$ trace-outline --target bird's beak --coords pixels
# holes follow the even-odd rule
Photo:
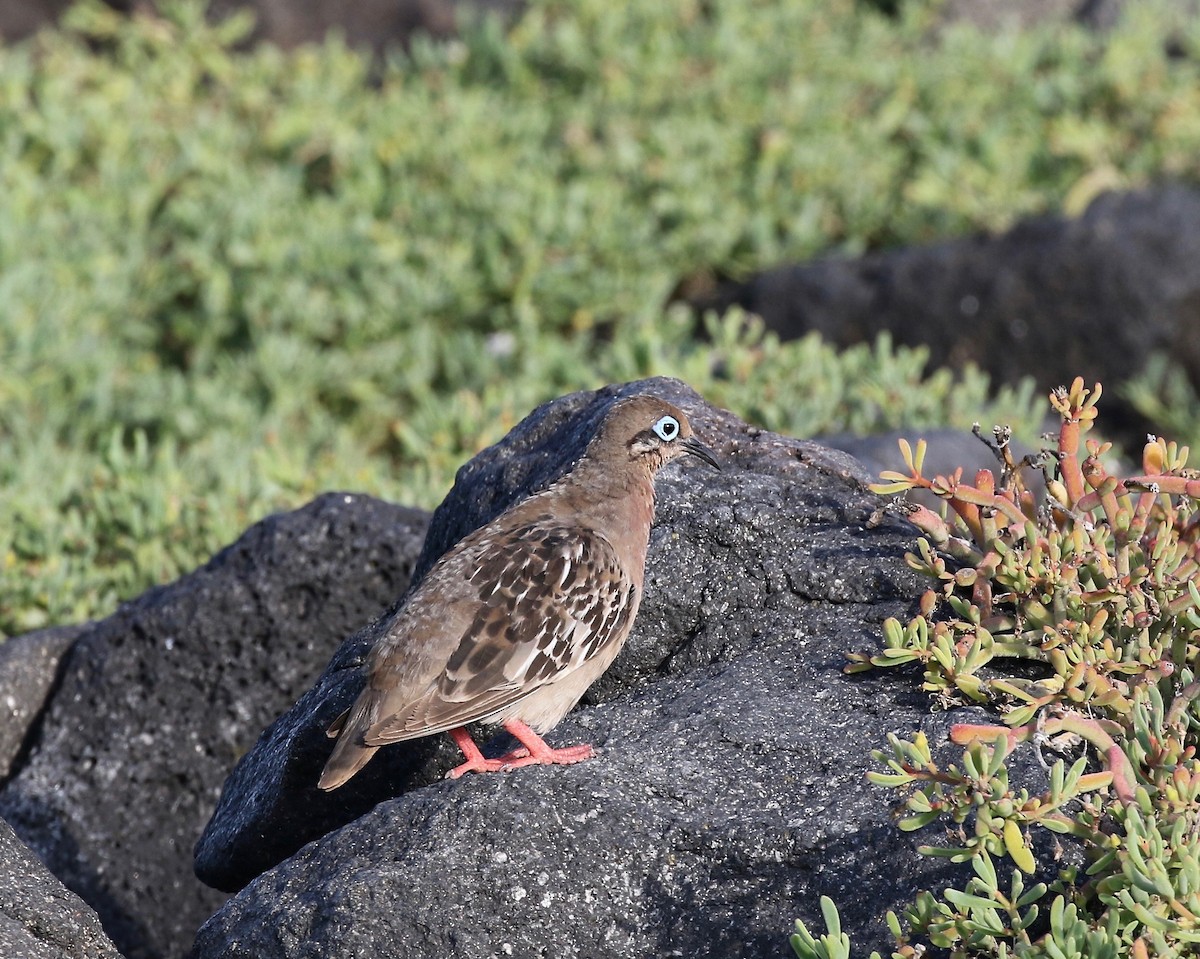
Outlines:
[[[720,463],[713,452],[707,447],[698,441],[693,435],[681,441],[681,446],[686,452],[703,460],[716,469],[721,470],[722,468]]]

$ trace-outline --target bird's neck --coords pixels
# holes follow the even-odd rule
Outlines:
[[[644,564],[649,531],[654,515],[654,496],[653,473],[649,467],[640,463],[631,463],[626,469],[604,471],[589,463],[575,470],[559,492],[566,506],[579,524],[602,532],[611,542],[629,569],[640,571]]]

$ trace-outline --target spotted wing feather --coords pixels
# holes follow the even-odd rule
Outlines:
[[[494,719],[540,688],[571,673],[625,635],[634,607],[634,587],[611,544],[601,534],[576,528],[532,524],[505,538],[504,548],[488,550],[483,560],[466,574],[475,611],[445,667],[424,692],[365,731],[364,743],[377,746],[445,731],[473,721]]]

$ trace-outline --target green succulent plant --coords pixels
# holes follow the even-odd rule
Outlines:
[[[921,505],[901,507],[923,534],[908,562],[935,581],[911,622],[885,622],[882,650],[852,654],[847,671],[920,664],[924,688],[945,705],[977,702],[997,711],[998,725],[957,724],[950,738],[963,747],[959,763],[937,763],[925,735],[889,736],[891,749],[874,754],[888,769],[868,774],[873,783],[901,791],[908,814],[898,824],[907,831],[943,822],[950,841],[921,847],[924,854],[972,864],[974,875],[963,888],[922,894],[906,912],[907,935],[892,916],[898,956],[914,956],[912,942],[925,942],[959,955],[1187,957],[1200,950],[1200,684],[1196,676],[1200,645],[1200,475],[1186,467],[1188,449],[1152,436],[1145,444],[1138,473],[1120,479],[1104,467],[1108,444],[1082,439],[1096,419],[1100,387],[1087,391],[1081,379],[1049,396],[1061,423],[1054,445],[1045,454],[1014,462],[1004,431],[994,444],[999,470],[928,478],[922,473],[924,445],[901,445],[908,471],[882,473],[877,493],[930,490],[948,506],[943,516]],[[1018,742],[1078,757],[1050,765],[1048,789],[1037,794],[1010,786],[1006,761]],[[1041,830],[1070,837],[1087,858],[1084,869],[1038,862],[1029,836]],[[1031,492],[1028,474],[1041,471],[1047,490],[1040,502]],[[804,958],[819,955],[803,935],[792,942]],[[1005,859],[1013,865],[1007,886],[997,866]],[[1027,666],[1018,677],[1004,663],[1015,659]]]

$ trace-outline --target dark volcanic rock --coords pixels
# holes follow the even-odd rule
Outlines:
[[[987,31],[1019,26],[1025,28],[1073,21],[1089,26],[1106,29],[1116,25],[1127,0],[948,0],[941,11],[942,18],[948,21],[965,21]]]
[[[89,628],[86,624],[50,628],[10,639],[0,644],[0,783],[9,776],[18,762],[43,708],[55,687],[61,661],[77,637]]]
[[[70,6],[72,0],[0,0],[0,37],[11,42],[26,38],[38,30],[55,22]]]
[[[888,799],[863,779],[887,730],[910,731],[930,721],[926,700],[906,677],[891,673],[851,679],[842,673],[846,651],[875,646],[883,617],[908,612],[924,585],[902,562],[912,530],[878,516],[879,500],[862,489],[858,464],[837,453],[754,429],[702,401],[676,381],[657,380],[593,394],[576,394],[537,410],[505,440],[470,463],[433,521],[422,563],[525,493],[550,481],[580,449],[606,403],[630,391],[652,390],[685,407],[698,433],[727,463],[721,474],[692,462],[672,464],[658,477],[659,515],[652,533],[643,608],[624,654],[550,739],[557,745],[591,740],[602,752],[590,763],[443,782],[437,778],[455,758],[446,738],[387,747],[348,785],[322,798],[314,782],[331,746],[322,731],[361,686],[358,662],[379,625],[348,641],[312,691],[274,725],[235,771],[198,853],[207,874],[227,885],[245,882],[268,856],[252,860],[255,836],[273,855],[316,839],[232,898],[198,934],[195,959],[313,955],[478,956],[780,955],[793,915],[814,921],[822,892],[839,901],[847,929],[882,945],[882,912],[924,886],[945,884],[944,866],[915,856],[916,837],[895,831]]]
[[[19,839],[7,823],[0,819],[0,955],[10,959],[121,959],[117,949],[107,937],[95,912],[75,895],[64,887]]]
[[[80,636],[63,666],[61,684],[47,709],[27,759],[0,792],[0,812],[63,882],[97,910],[110,936],[130,958],[181,955],[201,923],[225,898],[197,881],[192,872],[192,845],[212,809],[229,766],[250,746],[263,727],[309,685],[340,640],[383,612],[404,591],[425,525],[425,515],[364,497],[329,493],[298,512],[266,518],[200,570],[169,586],[152,590]]]
[[[417,32],[440,38],[455,35],[460,17],[490,12],[510,17],[520,8],[520,0],[357,0],[352,4],[341,0],[209,0],[209,16],[221,20],[246,9],[254,14],[253,42],[265,41],[287,48],[320,41],[331,31],[338,31],[350,45],[379,51],[407,44]],[[11,42],[25,38],[37,30],[54,24],[70,6],[70,0],[0,0],[0,36]],[[151,0],[106,0],[109,6],[124,12],[145,10],[157,4]]]
[[[352,3],[337,0],[214,0],[209,13],[216,18],[226,16],[247,8],[255,13],[254,41],[265,41],[287,48],[321,41],[332,31],[338,31],[351,46],[379,51],[406,45],[417,32],[443,38],[457,34],[459,18],[488,12],[510,16],[521,6],[519,0],[356,0]]]
[[[898,343],[928,346],[932,368],[973,362],[1000,381],[1012,383],[1031,375],[1044,390],[1070,382],[1076,375],[1105,384],[1105,429],[1121,428],[1122,438],[1139,441],[1148,426],[1120,401],[1116,387],[1141,369],[1153,350],[1169,353],[1200,388],[1200,191],[1174,184],[1140,192],[1102,195],[1077,219],[1048,216],[1023,222],[1004,235],[977,237],[851,259],[829,259],[769,271],[696,305],[723,307],[735,303],[763,317],[768,327],[788,338],[814,331],[843,348],[888,330]]]

